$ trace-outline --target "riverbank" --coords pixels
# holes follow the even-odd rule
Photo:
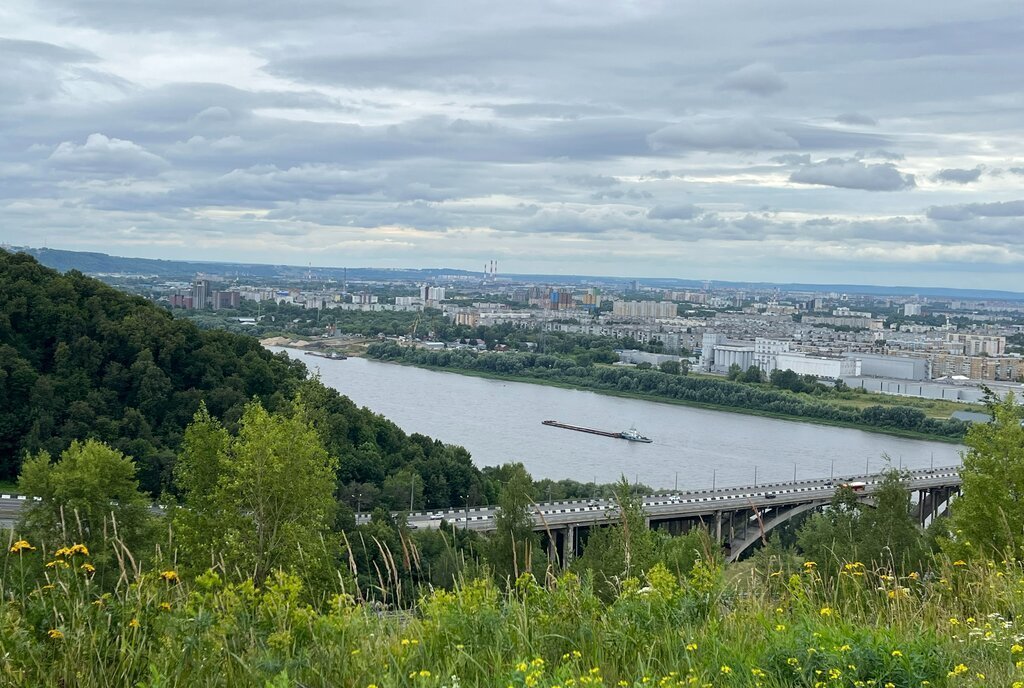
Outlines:
[[[891,428],[882,428],[865,424],[846,422],[839,420],[792,415],[759,409],[754,409],[681,399],[670,398],[639,392],[608,389],[554,380],[497,373],[492,371],[474,370],[445,366],[438,366],[395,360],[386,360],[373,357],[365,357],[375,362],[397,364],[403,367],[410,367],[437,372],[452,373],[464,376],[508,382],[517,382],[562,389],[592,392],[605,396],[644,401],[666,405],[686,407],[780,420],[793,421],[822,426],[852,429],[913,440],[939,441],[948,444],[959,444],[963,438],[944,436]]]

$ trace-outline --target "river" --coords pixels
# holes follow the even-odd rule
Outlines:
[[[364,406],[387,417],[409,433],[418,432],[469,449],[478,467],[520,460],[535,478],[612,482],[623,476],[659,488],[701,489],[713,486],[752,485],[766,482],[822,477],[882,470],[889,455],[892,465],[913,468],[959,464],[961,445],[909,439],[851,429],[782,420],[617,397],[527,383],[502,381],[428,370],[365,359],[330,360],[287,349],[288,353],[319,373],[322,381]],[[543,426],[546,419],[615,432],[632,427],[655,441],[649,445]]]

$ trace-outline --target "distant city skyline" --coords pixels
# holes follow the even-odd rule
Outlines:
[[[26,0],[0,10],[0,242],[138,257],[326,266],[443,267],[482,271],[483,263],[497,259],[500,273],[571,274],[788,283],[835,283],[1018,290],[1024,269],[1024,76],[1024,17],[1018,2],[996,0],[956,5],[868,1],[699,4],[654,1],[604,5],[576,0],[498,5],[480,2],[275,3],[186,0],[165,6],[127,1]]]

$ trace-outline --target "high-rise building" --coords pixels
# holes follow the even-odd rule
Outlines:
[[[206,309],[210,293],[210,281],[203,279],[196,279],[193,285],[192,292],[192,308],[197,309]]]

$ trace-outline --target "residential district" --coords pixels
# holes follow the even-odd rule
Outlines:
[[[679,291],[650,285],[649,281],[612,279],[581,284],[541,284],[524,277],[499,277],[495,263],[488,263],[482,274],[441,274],[431,283],[412,283],[406,279],[319,280],[311,273],[304,280],[246,285],[214,275],[200,276],[192,282],[153,283],[150,296],[176,309],[236,310],[244,303],[258,305],[252,316],[238,318],[244,324],[256,324],[261,303],[287,304],[316,312],[315,323],[324,323],[319,338],[340,336],[332,325],[346,311],[379,312],[418,312],[433,308],[454,324],[472,327],[506,325],[538,332],[562,331],[632,340],[639,346],[618,351],[621,365],[677,361],[693,370],[724,375],[754,366],[767,375],[779,369],[880,393],[967,402],[981,401],[987,390],[1020,392],[1024,378],[1024,302],[873,294],[718,287],[710,283]],[[399,339],[424,348],[482,347],[484,342],[436,341],[430,333],[414,329]]]

